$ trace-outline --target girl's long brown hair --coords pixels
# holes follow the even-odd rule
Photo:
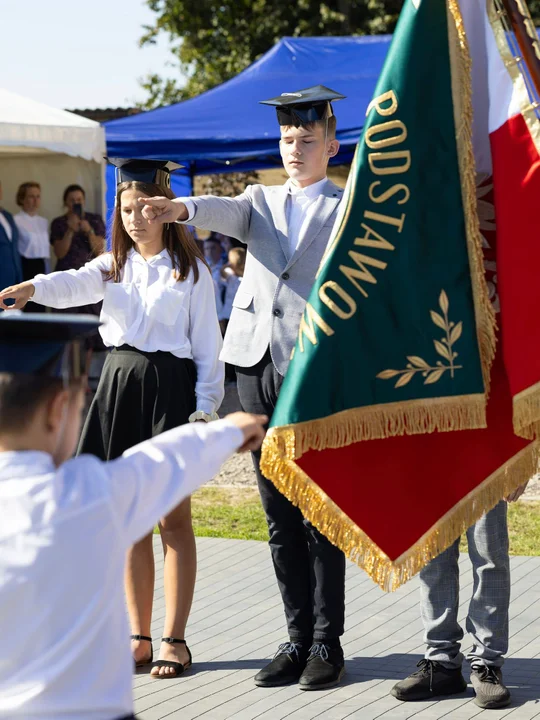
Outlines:
[[[163,196],[173,200],[175,196],[170,189],[154,184],[132,181],[121,183],[117,188],[116,202],[114,211],[112,227],[112,261],[111,270],[104,275],[105,279],[120,282],[122,270],[126,262],[128,253],[135,245],[123,226],[121,214],[121,196],[124,191],[134,189],[143,196],[151,197]],[[176,223],[163,225],[163,240],[164,248],[168,251],[177,280],[184,281],[192,269],[195,283],[199,280],[199,268],[196,260],[200,260],[207,266],[204,256],[194,239],[190,236],[184,226]]]

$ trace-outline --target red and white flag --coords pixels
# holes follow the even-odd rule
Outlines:
[[[460,4],[472,61],[473,127],[473,142],[478,178],[479,215],[485,248],[487,278],[496,308],[500,313],[502,355],[513,401],[513,421],[515,433],[532,439],[540,419],[540,337],[537,331],[540,308],[540,233],[539,222],[540,200],[540,123],[537,93],[530,73],[523,60],[501,0],[461,0]],[[523,17],[530,36],[526,39],[540,58],[540,44],[532,23]],[[525,2],[518,0],[515,7],[527,15]],[[489,202],[494,203],[494,213],[490,209]]]

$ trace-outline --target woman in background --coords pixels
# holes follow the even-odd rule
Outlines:
[[[46,219],[38,214],[41,202],[41,188],[39,183],[30,181],[24,183],[19,186],[16,197],[16,203],[22,210],[14,216],[19,236],[18,247],[21,258],[23,280],[28,280],[39,274],[43,274],[49,271],[50,255],[50,249],[48,223]],[[28,303],[25,310],[29,312],[45,312],[45,307],[33,303]]]
[[[55,271],[77,270],[83,267],[86,263],[102,254],[105,249],[105,225],[101,215],[85,211],[85,191],[80,185],[72,184],[65,189],[63,197],[66,213],[52,221],[50,239],[57,261]],[[65,312],[100,315],[102,302],[66,308]],[[105,348],[101,340],[100,334],[96,334],[87,341],[88,348],[101,353]]]

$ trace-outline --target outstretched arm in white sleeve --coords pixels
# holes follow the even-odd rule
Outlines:
[[[109,478],[107,486],[114,517],[120,525],[128,547],[152,531],[159,518],[167,514],[201,485],[212,478],[218,471],[224,461],[238,449],[255,449],[259,447],[264,436],[263,423],[267,421],[266,417],[235,413],[227,419],[207,424],[195,423],[170,430],[125,452],[121,458],[104,465]]]
[[[92,304],[98,302],[103,299],[105,290],[104,274],[110,270],[111,264],[111,254],[104,254],[88,263],[78,270],[70,270],[52,273],[48,275],[38,275],[32,280],[7,288],[0,293],[0,307],[4,309],[22,309],[30,299],[36,303],[59,309]],[[5,304],[5,300],[14,300],[15,304],[10,306]]]

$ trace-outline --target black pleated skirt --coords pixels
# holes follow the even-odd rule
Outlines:
[[[129,346],[125,345],[112,350],[107,357],[95,396],[91,405],[82,431],[77,454],[90,453],[104,460],[115,459],[132,446],[177,426],[187,423],[190,415],[196,410],[195,386],[196,378],[196,368],[193,360],[177,357],[168,352],[143,352]]]

